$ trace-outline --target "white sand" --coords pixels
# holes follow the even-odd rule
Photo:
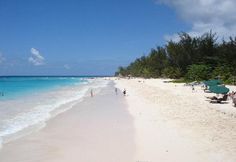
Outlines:
[[[160,79],[151,79],[147,80],[141,79],[134,79],[128,80],[122,79],[116,82],[118,87],[122,89],[125,87],[128,93],[127,99],[129,107],[129,111],[134,117],[136,132],[136,139],[137,151],[135,155],[135,160],[155,162],[156,161],[179,161],[183,162],[196,161],[207,162],[236,161],[236,109],[232,105],[230,100],[228,104],[211,104],[206,100],[205,96],[209,96],[214,94],[207,94],[203,92],[200,87],[195,87],[196,90],[193,93],[190,87],[183,86],[183,84],[165,83]]]
[[[128,95],[124,97],[120,91],[117,97],[115,94],[114,87],[110,86],[104,89],[93,98],[88,98],[84,101],[75,105],[73,109],[59,115],[47,123],[46,127],[41,130],[7,144],[0,151],[0,162],[236,162],[236,126],[235,109],[232,105],[230,100],[228,104],[210,104],[205,97],[212,95],[203,93],[200,87],[196,87],[196,91],[192,92],[191,88],[183,86],[183,84],[163,83],[162,79],[153,79],[147,80],[139,79],[125,80],[127,79],[115,80],[116,86],[122,90],[126,88]]]
[[[134,138],[134,133],[133,120],[126,108],[127,107],[123,96],[116,96],[114,92],[114,87],[106,87],[99,94],[95,94],[93,98],[89,97],[82,102],[77,104],[70,110],[57,116],[56,118],[52,119],[47,123],[46,127],[39,131],[32,134],[16,140],[9,143],[5,144],[0,152],[0,162],[127,162],[132,162],[133,160],[135,147]]]

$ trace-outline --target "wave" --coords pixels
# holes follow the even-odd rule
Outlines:
[[[1,121],[0,134],[0,149],[1,145],[17,138],[21,137],[22,132],[28,132],[29,130],[32,131],[38,124],[40,127],[45,126],[47,121],[52,118],[59,114],[64,112],[72,108],[76,103],[80,102],[89,95],[89,91],[91,88],[99,92],[103,87],[107,86],[108,83],[109,82],[101,79],[89,80],[80,84],[76,84],[57,89],[58,90],[51,91],[47,93],[37,95],[26,99],[26,101],[31,103],[24,104],[26,102],[19,102],[23,104],[19,104],[18,103],[17,107],[12,108],[12,111],[16,112],[17,111],[22,110],[22,112],[18,113],[13,117],[12,116]],[[9,112],[5,114],[10,114]]]

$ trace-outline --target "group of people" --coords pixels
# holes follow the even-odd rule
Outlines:
[[[235,107],[236,107],[236,92],[232,91],[231,93],[225,94],[224,94],[222,98],[219,98],[215,96],[211,97],[205,97],[212,100],[222,101],[224,101],[228,100],[228,98],[232,99],[232,101]]]
[[[90,92],[90,96],[93,97],[94,96],[93,89],[91,89]],[[118,90],[119,89],[115,88],[115,94],[118,95]],[[123,95],[126,96],[126,92],[127,93],[125,88],[123,91]]]
[[[126,96],[126,89],[123,90],[123,95]],[[116,96],[118,93],[118,89],[116,87],[115,90]]]

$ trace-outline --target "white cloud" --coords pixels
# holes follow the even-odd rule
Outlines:
[[[236,37],[236,12],[235,8],[236,4],[236,0],[159,0],[157,1],[159,4],[163,4],[167,5],[176,10],[177,13],[183,20],[192,25],[192,28],[188,33],[193,36],[198,36],[202,34],[211,30],[214,32],[216,32],[219,37],[223,38],[223,37],[227,39],[230,36]],[[167,36],[165,37],[169,37],[171,36]]]
[[[28,59],[29,63],[31,63],[36,66],[43,65],[45,60],[45,59],[40,53],[37,49],[33,48],[31,48],[31,55]]]
[[[171,40],[175,42],[177,42],[181,39],[179,39],[179,35],[178,34],[174,34],[172,35],[164,35],[164,39],[168,41]]]
[[[68,70],[72,68],[68,65],[66,64],[65,63],[64,68]]]
[[[2,53],[0,53],[0,65],[2,63],[6,60],[4,56],[3,57]]]

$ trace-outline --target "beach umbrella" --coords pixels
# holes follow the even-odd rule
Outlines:
[[[222,82],[221,80],[214,79],[216,80],[210,80],[202,82],[207,86],[215,86],[223,83]]]
[[[227,94],[229,92],[229,88],[228,88],[224,86],[220,86],[216,85],[214,86],[210,86],[209,90],[214,93],[219,94]]]

